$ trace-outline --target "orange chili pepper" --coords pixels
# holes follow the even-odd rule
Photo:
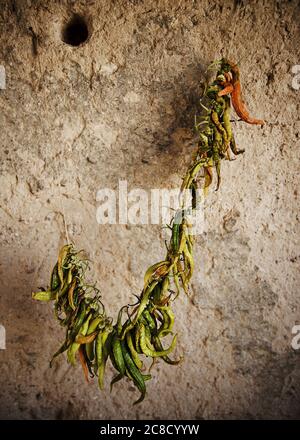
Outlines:
[[[221,90],[218,94],[219,97],[230,94],[232,93],[234,88],[232,84],[230,83],[225,82],[223,85],[224,85],[224,89]]]
[[[81,348],[80,346],[79,351],[79,357],[84,373],[85,378],[87,382],[88,384],[89,382],[89,376],[88,369],[85,358],[85,357],[82,346]]]
[[[228,63],[231,67],[232,79],[233,90],[231,94],[232,102],[234,108],[238,116],[245,122],[251,124],[264,125],[264,121],[250,117],[242,98],[241,86],[239,76],[239,71],[238,67],[235,63],[228,61]]]

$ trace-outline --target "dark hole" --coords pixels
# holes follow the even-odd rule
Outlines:
[[[87,25],[85,21],[81,16],[75,15],[65,26],[62,33],[62,41],[70,45],[74,46],[78,46],[86,41],[88,37],[88,29]]]

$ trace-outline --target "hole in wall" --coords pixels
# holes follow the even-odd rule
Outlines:
[[[74,46],[79,46],[87,40],[89,36],[89,31],[87,23],[85,19],[81,16],[77,15],[73,15],[73,17],[69,20],[67,24],[64,25],[62,32],[62,41],[69,45]]]

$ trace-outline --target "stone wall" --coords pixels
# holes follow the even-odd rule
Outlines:
[[[1,252],[0,323],[6,330],[6,350],[0,350],[0,418],[55,418],[59,419],[172,418],[206,419],[219,418],[298,418],[300,414],[300,352],[291,348],[292,327],[300,321],[299,272],[299,92],[292,87],[292,66],[300,63],[299,1],[221,1],[137,0],[95,1],[0,0],[0,63],[6,70],[6,89],[0,90],[1,162],[0,185]],[[86,248],[93,263],[90,277],[97,279],[109,314],[115,316],[121,305],[134,301],[133,295],[141,290],[145,268],[165,255],[163,232],[160,225],[99,225],[96,220],[96,191],[104,187],[117,189],[119,180],[127,180],[129,188],[177,188],[192,154],[194,113],[209,63],[225,55],[239,62],[246,101],[252,114],[268,121],[264,128],[238,123],[234,124],[237,143],[247,151],[233,162],[223,162],[221,188],[217,193],[212,189],[205,203],[205,226],[195,245],[196,267],[189,298],[181,295],[174,305],[179,342],[175,353],[185,355],[185,361],[177,368],[159,362],[154,368],[147,398],[140,406],[132,407],[136,392],[130,383],[122,381],[110,395],[108,381],[104,393],[100,394],[96,383],[85,384],[81,369],[69,367],[63,355],[49,370],[49,360],[63,338],[63,331],[53,318],[51,306],[31,301],[31,291],[46,285],[59,248],[66,241],[66,232],[79,248]],[[80,28],[78,41],[68,29],[68,24]]]

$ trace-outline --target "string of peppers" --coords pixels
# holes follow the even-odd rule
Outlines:
[[[122,307],[119,312],[116,324],[105,312],[105,308],[100,299],[100,293],[96,286],[88,284],[85,279],[89,263],[82,250],[77,252],[72,244],[64,245],[59,253],[58,260],[52,271],[49,288],[32,294],[33,299],[45,301],[54,301],[54,310],[57,319],[66,330],[65,340],[50,362],[51,367],[54,358],[67,350],[67,361],[74,366],[77,352],[87,381],[90,377],[98,376],[99,389],[103,389],[106,364],[109,359],[117,373],[111,381],[111,387],[117,382],[125,377],[132,381],[141,394],[135,405],[144,399],[146,392],[146,381],[151,379],[150,370],[155,360],[159,358],[171,365],[178,364],[182,359],[172,359],[168,356],[175,349],[177,334],[173,336],[169,346],[165,347],[163,339],[169,335],[173,335],[174,315],[171,306],[181,289],[188,293],[188,286],[194,270],[193,247],[194,242],[188,218],[190,213],[197,209],[197,194],[200,178],[204,178],[204,195],[213,181],[213,169],[216,170],[218,190],[221,178],[220,169],[222,159],[230,159],[230,150],[235,156],[245,150],[237,150],[231,126],[231,104],[239,117],[247,123],[263,125],[264,121],[251,118],[242,100],[238,66],[224,58],[212,64],[217,68],[216,78],[206,89],[200,104],[205,110],[205,114],[196,118],[195,127],[199,136],[197,152],[183,179],[181,190],[182,195],[187,189],[192,195],[191,206],[187,206],[184,198],[170,223],[171,236],[165,259],[149,267],[144,276],[144,285],[135,305]],[[144,359],[149,358],[153,361],[148,373],[145,372]],[[127,311],[127,320],[122,318]]]

